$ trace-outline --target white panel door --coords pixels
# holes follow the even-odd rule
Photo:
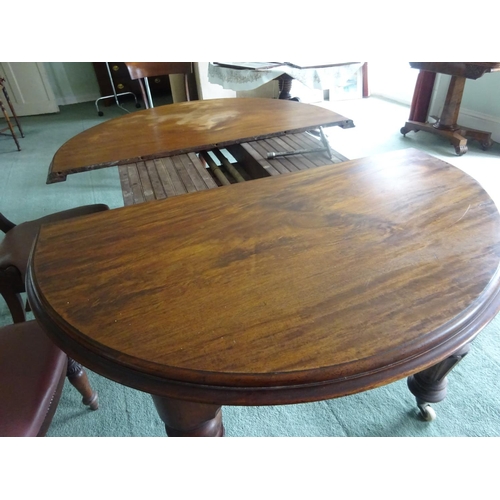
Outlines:
[[[34,115],[41,114],[54,113],[60,111],[53,92],[43,63],[29,62],[24,62],[10,63],[2,62],[0,65],[0,76],[5,77],[7,91],[10,99],[18,116]],[[4,99],[3,93],[0,97]]]

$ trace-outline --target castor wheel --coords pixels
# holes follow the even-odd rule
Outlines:
[[[103,116],[104,113],[101,111],[99,111],[98,114],[98,116]]]
[[[408,130],[404,127],[403,126],[400,130],[400,133],[405,136],[406,136],[406,134],[410,131]]]
[[[492,147],[493,143],[493,142],[491,139],[487,141],[484,141],[480,143],[482,150],[487,150]]]
[[[429,422],[435,420],[436,418],[436,414],[435,410],[431,407],[429,403],[418,404],[419,412],[420,410],[420,415],[424,420]]]
[[[468,149],[469,148],[465,145],[463,146],[455,146],[455,151],[457,155],[462,156],[463,154],[467,153]]]
[[[137,101],[135,107],[137,108],[141,108],[141,104],[138,102]]]

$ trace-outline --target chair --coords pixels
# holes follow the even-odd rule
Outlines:
[[[184,74],[184,82],[187,99],[189,102],[190,98],[188,80],[188,75],[193,73],[192,62],[124,62],[132,80],[139,80],[141,90],[146,109],[154,107],[148,82],[148,78],[152,77],[175,74]]]
[[[3,92],[6,101],[11,111],[13,117],[16,123],[20,133],[24,139],[24,134],[21,127],[13,106],[8,95],[6,88],[4,84],[5,80],[4,78],[0,77],[0,86]],[[0,98],[0,106],[6,120],[8,126],[0,130],[0,134],[9,129],[16,145],[19,152],[21,148],[9,117],[3,103]]]
[[[25,276],[30,252],[40,227],[44,223],[68,219],[79,216],[95,213],[110,209],[106,204],[95,204],[75,208],[49,215],[41,218],[16,225],[0,213],[0,230],[6,234],[0,245],[0,292],[7,304],[15,324],[24,324],[26,317],[21,293],[25,292]],[[82,395],[82,403],[94,410],[98,408],[98,395],[90,386],[87,375],[82,366],[69,357],[67,363],[66,375],[69,381]]]
[[[49,428],[61,395],[69,362],[67,355],[53,344],[35,320],[26,322],[0,327],[0,437],[25,437],[44,436]],[[97,400],[90,408],[97,409]]]

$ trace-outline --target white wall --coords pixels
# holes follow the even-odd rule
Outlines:
[[[100,97],[100,92],[96,76],[91,62],[46,62],[44,65],[46,69],[48,77],[58,105],[64,105],[95,100]]]
[[[412,98],[415,84],[419,71],[410,67],[409,62],[395,61],[397,62],[368,62],[368,80],[369,90],[371,95],[383,97],[389,99],[405,104],[410,105]]]

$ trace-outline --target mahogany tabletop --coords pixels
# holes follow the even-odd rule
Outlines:
[[[316,128],[320,126],[340,126],[345,128],[354,127],[352,120],[320,106],[284,100],[260,98],[226,98],[224,99],[199,100],[166,105],[135,112],[110,120],[86,130],[67,141],[55,154],[49,168],[47,183],[62,181],[70,174],[100,168],[209,149],[287,133],[293,133]]]
[[[416,150],[410,149],[126,207],[42,227],[33,250],[26,284],[32,311],[56,343],[76,360],[108,378],[154,395],[202,403],[250,405],[297,403],[342,396],[380,386],[433,366],[471,340],[499,311],[500,216],[494,202],[473,178],[447,163]]]

